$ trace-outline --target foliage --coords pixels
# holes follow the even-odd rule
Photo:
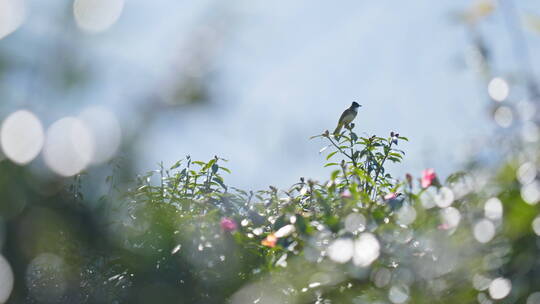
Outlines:
[[[65,191],[72,201],[52,208],[45,205],[13,217],[9,231],[17,232],[19,237],[8,237],[8,256],[19,282],[12,298],[16,302],[81,302],[248,303],[453,303],[486,302],[498,297],[509,303],[524,303],[538,285],[537,237],[530,224],[535,220],[540,227],[537,207],[531,195],[523,197],[523,187],[534,181],[536,175],[529,172],[528,184],[521,183],[517,161],[511,160],[494,175],[475,169],[454,174],[441,184],[429,169],[416,181],[409,175],[403,180],[394,178],[384,169],[387,162],[401,162],[404,152],[395,148],[399,141],[408,139],[392,132],[389,137],[358,137],[351,126],[337,138],[327,132],[312,138],[325,140],[326,166],[334,169],[328,181],[320,182],[302,178],[287,190],[273,188],[252,192],[225,185],[224,174],[231,172],[224,166],[225,160],[216,156],[207,162],[195,161],[189,156],[167,169],[162,165],[156,170],[137,177],[125,191],[114,175],[107,178],[110,189],[90,211],[81,193],[85,177],[77,176]],[[25,244],[19,243],[21,233],[27,237]],[[30,223],[23,230],[19,223]]]

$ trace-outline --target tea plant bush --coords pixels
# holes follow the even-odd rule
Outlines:
[[[80,189],[85,177],[78,177],[66,192],[73,201],[60,207],[71,211],[67,214],[45,207],[34,208],[18,222],[32,224],[22,229],[17,222],[11,231],[27,231],[27,244],[18,244],[19,238],[8,238],[11,248],[7,256],[13,263],[15,273],[23,278],[11,298],[23,302],[198,303],[399,303],[538,303],[539,293],[538,235],[540,231],[537,202],[540,198],[540,188],[536,179],[537,157],[534,147],[529,147],[528,154],[510,155],[501,167],[493,169],[472,168],[440,181],[433,169],[427,169],[417,176],[394,177],[386,168],[387,163],[399,163],[406,153],[398,149],[400,142],[408,139],[393,132],[387,137],[361,137],[356,134],[352,126],[337,137],[325,132],[311,139],[323,141],[326,164],[331,170],[328,180],[318,181],[302,178],[287,189],[280,190],[272,186],[265,190],[245,191],[226,184],[226,160],[216,156],[207,162],[195,161],[189,155],[169,168],[161,165],[157,170],[138,176],[126,188],[114,174],[107,179],[109,190],[93,209],[86,208]]]

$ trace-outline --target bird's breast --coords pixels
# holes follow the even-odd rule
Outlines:
[[[346,122],[347,124],[353,121],[356,116],[357,113],[352,111],[351,112],[346,114],[343,119],[345,124]]]

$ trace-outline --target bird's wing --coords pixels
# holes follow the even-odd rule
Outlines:
[[[349,112],[349,109],[348,109],[344,111],[341,115],[339,119],[338,124],[343,124],[344,122],[345,117],[348,116]]]

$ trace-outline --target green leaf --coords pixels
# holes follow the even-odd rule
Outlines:
[[[230,174],[231,174],[231,170],[230,170],[227,168],[220,166],[219,169],[220,169]]]
[[[226,190],[227,188],[227,187],[224,183],[222,178],[217,176],[216,175],[213,179],[213,181],[215,181],[217,183]]]
[[[465,177],[466,177],[467,173],[463,171],[459,171],[459,172],[454,173],[450,175],[446,178],[446,183],[451,184],[459,181]]]
[[[335,166],[340,165],[337,163],[328,163],[324,165],[324,167]]]
[[[295,226],[299,229],[297,229],[300,233],[305,234],[307,234],[308,230],[308,226],[306,220],[303,216],[299,214],[295,214],[296,218],[296,221]]]
[[[326,160],[328,160],[335,155],[338,151],[334,151],[334,152],[329,153],[326,158]]]
[[[177,161],[170,169],[172,170],[177,168],[180,167],[180,166],[182,162],[181,160]]]
[[[334,170],[331,174],[331,180],[335,180],[337,178],[341,171],[339,170]]]
[[[202,170],[205,171],[211,168],[216,163],[216,159],[214,158],[211,160],[203,166]]]

